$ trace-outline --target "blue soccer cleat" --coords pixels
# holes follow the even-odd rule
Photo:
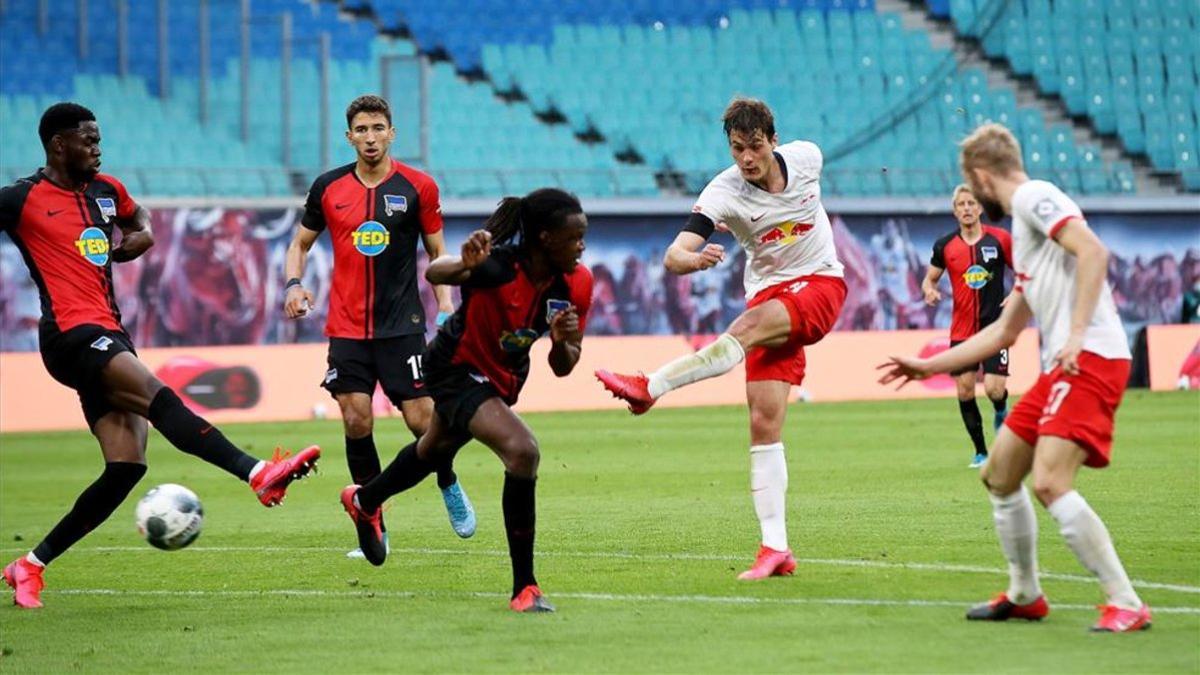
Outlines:
[[[998,433],[1004,422],[1008,414],[1007,407],[1006,409],[994,412],[994,430]]]
[[[461,487],[458,481],[441,490],[443,498],[452,527],[457,535],[462,538],[469,538],[475,533],[477,524],[475,511],[469,499]]]
[[[985,454],[976,454],[973,459],[971,463],[969,464],[969,468],[979,468],[983,466],[986,462],[989,457]]]

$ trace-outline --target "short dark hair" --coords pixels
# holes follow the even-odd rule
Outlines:
[[[46,109],[41,118],[38,129],[43,148],[47,148],[54,136],[64,132],[78,129],[80,123],[97,120],[92,111],[81,105],[71,102],[59,102]]]
[[[346,119],[348,128],[352,128],[352,121],[355,116],[360,113],[376,113],[383,114],[386,118],[390,127],[392,120],[390,107],[386,100],[379,96],[375,95],[363,95],[354,99],[349,105],[346,110]]]
[[[768,106],[762,101],[757,99],[739,97],[732,100],[723,114],[723,120],[724,130],[727,137],[735,130],[748,138],[753,136],[756,131],[762,131],[768,140],[776,136],[773,114]]]

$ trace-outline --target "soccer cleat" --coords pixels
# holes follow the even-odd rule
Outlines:
[[[446,509],[453,529],[460,538],[469,538],[475,533],[477,522],[474,509],[469,499],[461,487],[458,481],[441,490]]]
[[[1043,594],[1029,604],[1018,605],[1010,601],[1006,594],[1002,592],[994,597],[991,601],[973,607],[966,613],[966,619],[974,621],[1006,621],[1010,619],[1024,619],[1030,621],[1038,621],[1048,615],[1049,607]]]
[[[988,455],[984,454],[976,454],[973,459],[969,465],[969,468],[979,468],[984,466],[987,461]]]
[[[15,590],[13,603],[24,608],[42,608],[43,604],[40,599],[40,594],[44,587],[43,574],[45,568],[29,561],[24,556],[12,562],[3,569],[3,577],[6,584]]]
[[[617,374],[607,370],[601,369],[594,372],[595,376],[614,397],[619,398],[627,402],[630,411],[635,415],[640,415],[646,413],[657,401],[648,393],[648,379],[644,374],[628,375]]]
[[[389,548],[382,531],[382,520],[381,509],[377,509],[372,513],[368,514],[356,504],[355,497],[360,485],[350,485],[343,489],[340,496],[341,502],[345,510],[355,524],[361,552],[364,558],[373,565],[378,566],[382,565],[385,561],[389,552]]]
[[[528,585],[516,596],[510,600],[510,609],[517,612],[529,613],[555,612],[555,608],[546,600],[544,595],[536,585]]]
[[[286,491],[291,482],[304,477],[316,468],[316,464],[320,456],[320,448],[314,445],[306,448],[295,455],[276,447],[272,458],[250,480],[250,486],[258,497],[261,503],[268,507],[272,507],[281,503],[286,495]]]
[[[1143,604],[1142,608],[1135,610],[1127,609],[1111,605],[1100,605],[1101,615],[1098,621],[1089,629],[1093,632],[1130,632],[1151,629],[1151,613],[1148,605]]]
[[[346,553],[346,557],[349,559],[364,559],[365,556],[361,548],[356,548]],[[390,554],[389,533],[385,531],[382,534],[382,541],[386,553]]]
[[[796,567],[796,562],[790,550],[780,551],[761,545],[755,561],[751,568],[738,575],[738,580],[758,580],[773,576],[792,575]]]
[[[994,414],[994,430],[998,433],[1008,414],[1007,408],[1000,411],[996,411]]]

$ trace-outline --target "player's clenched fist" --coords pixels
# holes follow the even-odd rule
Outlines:
[[[566,309],[560,311],[550,320],[550,335],[553,342],[561,342],[565,341],[578,342],[582,340],[582,334],[578,314],[575,306],[571,305]]]
[[[492,234],[485,230],[476,230],[470,234],[462,246],[461,262],[465,269],[472,269],[478,266],[490,256]]]
[[[314,303],[314,297],[311,292],[299,285],[293,285],[287,291],[285,298],[285,313],[288,319],[293,319],[305,316]]]
[[[724,248],[722,245],[709,243],[696,254],[696,266],[697,271],[707,270],[715,266],[724,260],[725,256]]]

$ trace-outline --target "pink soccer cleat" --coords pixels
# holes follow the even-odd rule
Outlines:
[[[544,595],[536,585],[528,585],[515,597],[510,600],[510,609],[517,612],[526,613],[533,613],[554,612],[555,608],[546,600]]]
[[[774,576],[792,575],[797,566],[794,558],[790,550],[780,551],[761,545],[755,561],[751,568],[738,575],[738,580],[759,580]]]
[[[320,448],[314,444],[294,455],[276,448],[272,458],[250,481],[250,487],[265,506],[272,507],[281,503],[286,495],[286,490],[292,481],[304,477],[314,470],[320,455]]]
[[[657,400],[648,393],[648,379],[644,374],[626,375],[615,373],[603,369],[595,370],[595,375],[608,391],[618,398],[627,402],[630,410],[634,415],[641,415],[650,409]]]
[[[25,557],[21,557],[6,566],[3,570],[3,577],[6,584],[14,589],[14,604],[24,608],[42,608],[43,604],[40,599],[40,593],[44,587],[43,574],[45,567],[29,562]]]
[[[1144,604],[1139,610],[1126,609],[1112,605],[1102,605],[1098,606],[1102,613],[1098,621],[1089,629],[1094,632],[1112,632],[1116,633],[1146,630],[1151,627],[1151,615],[1150,608]]]

